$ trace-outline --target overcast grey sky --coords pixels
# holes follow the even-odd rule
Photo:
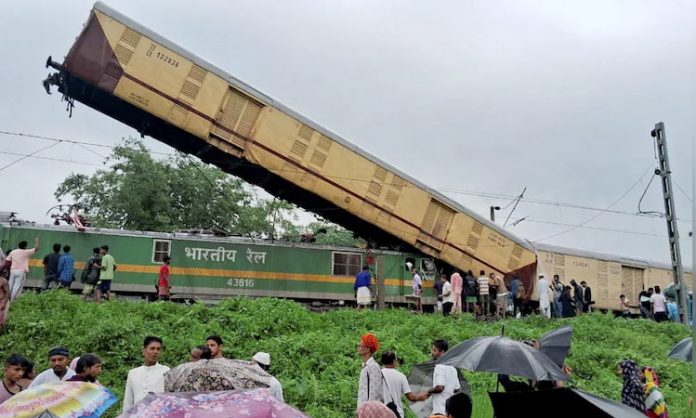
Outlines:
[[[650,178],[655,164],[651,130],[656,122],[665,121],[673,174],[685,262],[691,264],[692,150],[696,137],[696,82],[693,77],[696,66],[696,3],[688,1],[374,1],[153,1],[113,0],[107,4],[253,86],[487,217],[490,204],[504,206],[511,200],[491,195],[515,195],[528,188],[512,219],[528,218],[509,229],[530,240],[668,262],[669,256],[664,218],[634,216],[638,201]],[[0,131],[19,132],[113,145],[136,131],[78,103],[70,120],[58,95],[47,96],[40,83],[49,71],[42,67],[48,54],[61,61],[86,20],[92,5],[91,1],[49,2],[3,2],[0,17]],[[23,218],[44,222],[46,210],[56,203],[52,192],[70,172],[92,173],[105,155],[110,149],[61,144],[36,155],[70,160],[74,163],[28,158],[8,168],[1,168],[20,157],[6,153],[29,154],[52,142],[0,134],[0,175],[6,190],[0,210],[18,211]],[[643,209],[664,211],[658,178],[645,195]],[[562,233],[593,218],[599,212],[570,207],[564,204],[606,208],[625,194],[611,209],[630,214],[603,213],[578,229]],[[154,150],[167,152],[171,149],[149,138],[145,142]],[[496,214],[502,224],[510,209]],[[564,205],[539,204],[540,200]]]

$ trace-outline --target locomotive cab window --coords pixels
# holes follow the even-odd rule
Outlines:
[[[332,252],[332,274],[338,276],[355,276],[361,271],[362,265],[362,255],[358,253]]]
[[[164,263],[164,256],[169,256],[171,251],[171,241],[167,240],[153,240],[153,244],[152,261],[154,263]]]

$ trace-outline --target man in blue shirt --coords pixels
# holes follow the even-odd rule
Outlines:
[[[680,317],[678,308],[677,304],[675,300],[670,298],[667,303],[668,319],[674,322],[680,322]]]
[[[370,289],[371,281],[371,276],[369,270],[369,266],[364,265],[361,272],[357,274],[355,279],[354,290],[356,291],[357,309],[370,305],[372,302],[372,298]]]
[[[59,287],[70,287],[73,280],[74,270],[74,259],[70,253],[71,247],[68,245],[64,245],[63,250],[64,254],[60,258],[58,264],[58,271]]]

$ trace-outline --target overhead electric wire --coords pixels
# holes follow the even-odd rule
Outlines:
[[[542,205],[571,208],[598,212],[599,214],[606,213],[643,217],[655,217],[662,216],[662,214],[647,214],[611,209],[612,204],[607,208],[599,208],[571,203],[529,198],[525,198],[521,203],[528,203]],[[72,139],[66,139],[26,133],[6,131],[0,130],[0,134],[55,141],[56,144],[62,142],[75,144],[81,146],[92,146],[113,149],[117,146],[96,143]],[[443,188],[439,188],[442,192],[505,200],[509,200],[508,206],[516,201],[519,196],[463,190],[459,189]],[[351,177],[324,175],[329,178],[363,182],[370,182],[372,179],[362,179]],[[268,171],[281,172],[295,172],[299,170],[294,170],[279,168],[275,168]],[[58,161],[71,162],[77,164],[92,165],[94,164],[67,160],[53,159]],[[151,151],[150,153],[173,157],[175,154]],[[25,157],[48,159],[48,157],[36,157],[32,154]],[[691,222],[691,219],[678,218],[678,221]],[[84,147],[87,150],[96,154],[102,156],[94,151]],[[212,161],[213,164],[222,161]],[[245,162],[240,162],[243,164],[252,164]],[[410,186],[407,181],[406,187]],[[384,185],[389,185],[389,183],[384,183]]]
[[[650,165],[630,187],[615,200],[611,204],[607,206],[606,210],[610,209],[620,201],[626,196],[641,182],[643,177],[649,172],[653,170],[653,164],[652,161]],[[605,213],[604,211],[599,212],[578,225],[576,225],[563,231],[553,234],[538,240],[539,242],[554,238],[572,231],[587,224]]]
[[[44,147],[29,154],[24,155],[21,157],[13,161],[2,167],[0,167],[0,171],[2,171],[20,162],[25,159],[33,156],[38,153],[53,147],[61,143],[57,142],[45,147]]]
[[[105,166],[102,164],[92,163],[88,162],[78,161],[65,159],[49,157],[40,156],[13,152],[7,151],[0,151],[0,154],[18,156],[22,156],[35,159],[39,159],[53,161],[70,163],[75,164],[101,167]]]

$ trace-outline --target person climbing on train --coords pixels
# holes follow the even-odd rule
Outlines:
[[[354,289],[356,293],[356,302],[357,304],[356,309],[359,310],[367,306],[371,305],[372,301],[372,297],[370,288],[372,280],[368,265],[363,265],[362,270],[356,276],[354,285]]]

